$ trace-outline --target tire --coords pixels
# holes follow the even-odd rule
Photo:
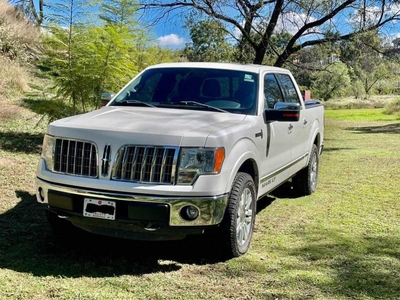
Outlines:
[[[318,178],[319,160],[319,154],[317,146],[313,144],[310,154],[309,164],[303,169],[298,172],[293,178],[293,187],[296,192],[299,196],[306,196],[311,194],[315,192],[317,187]]]
[[[222,255],[227,258],[239,257],[247,252],[251,242],[254,226],[256,214],[256,191],[254,182],[251,176],[246,173],[238,172],[233,183],[223,221],[218,229],[217,242],[222,243]]]

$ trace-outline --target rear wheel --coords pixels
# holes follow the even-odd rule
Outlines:
[[[248,251],[252,237],[256,214],[256,191],[253,179],[249,174],[239,172],[236,176],[232,187],[224,218],[218,232],[218,240],[222,242],[223,254],[228,257],[237,257],[243,255]]]
[[[317,183],[318,179],[319,159],[319,154],[317,146],[313,144],[310,154],[309,162],[307,167],[298,172],[293,178],[293,186],[296,192],[302,196],[310,195],[316,191]]]

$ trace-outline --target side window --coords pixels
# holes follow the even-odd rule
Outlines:
[[[264,109],[273,109],[276,102],[280,102],[284,101],[283,99],[281,90],[277,81],[274,75],[272,74],[268,74],[264,76]]]
[[[283,91],[285,100],[286,102],[299,103],[300,103],[299,97],[294,84],[289,75],[285,74],[277,74],[278,79]]]

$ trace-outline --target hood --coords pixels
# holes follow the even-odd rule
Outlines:
[[[224,129],[242,122],[246,116],[237,114],[181,109],[173,109],[145,107],[115,107],[109,106],[92,112],[59,120],[52,123],[49,127],[48,133],[55,136],[93,141],[97,143],[100,141],[112,142],[112,140],[123,139],[125,144],[159,145],[178,146],[204,146],[208,136],[214,132]]]

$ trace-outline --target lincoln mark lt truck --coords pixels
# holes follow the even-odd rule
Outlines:
[[[110,100],[103,108],[88,113],[59,120],[51,123],[45,136],[36,176],[38,202],[45,204],[48,221],[55,231],[62,232],[73,226],[96,234],[143,240],[166,240],[183,239],[188,235],[212,232],[218,246],[227,256],[236,257],[246,253],[250,244],[255,221],[257,200],[288,181],[299,195],[308,195],[314,192],[317,186],[319,160],[324,140],[324,109],[319,101],[304,102],[296,82],[288,70],[266,66],[213,63],[172,63],[152,66],[144,70],[115,95],[104,96],[104,100]]]

